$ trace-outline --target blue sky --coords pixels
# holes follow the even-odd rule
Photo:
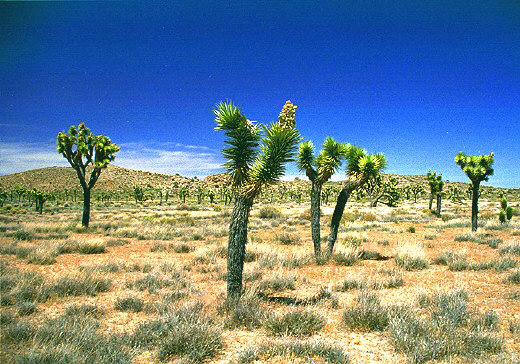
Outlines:
[[[520,188],[517,164],[520,159],[520,9],[519,1],[391,1],[216,2],[27,2],[0,2],[0,175],[66,163],[55,150],[55,136],[72,124],[85,122],[94,133],[108,135],[122,148],[114,164],[134,169],[201,176],[219,172],[224,135],[214,131],[212,108],[218,101],[228,99],[239,105],[249,119],[265,122],[274,121],[287,98],[297,104],[297,126],[304,137],[319,145],[327,135],[387,155],[389,173],[425,174],[428,168],[442,172],[447,180],[467,181],[453,159],[459,149],[469,154],[495,153],[495,175],[490,178],[489,185]],[[293,164],[288,167],[288,176],[299,174]]]

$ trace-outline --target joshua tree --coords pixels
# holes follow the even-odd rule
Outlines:
[[[40,213],[41,215],[43,211],[43,206],[49,196],[50,195],[41,190],[36,188],[34,188],[31,192],[35,200],[35,211]]]
[[[415,184],[410,186],[409,185],[409,189],[412,194],[414,198],[414,203],[417,203],[417,197],[424,192],[424,187],[420,184]]]
[[[210,204],[213,204],[214,203],[215,193],[213,190],[214,189],[209,188],[206,192],[206,194],[209,198],[210,200]]]
[[[98,179],[102,171],[109,163],[115,159],[115,153],[121,149],[111,142],[110,138],[102,135],[98,136],[93,135],[89,129],[82,123],[77,127],[71,126],[69,130],[69,135],[60,132],[57,137],[57,146],[58,152],[64,156],[76,172],[83,190],[83,208],[82,225],[88,228],[90,215],[90,193]],[[86,170],[88,165],[93,166],[87,182],[87,172]]]
[[[488,181],[489,177],[494,173],[492,166],[494,162],[494,154],[492,151],[489,155],[471,156],[466,156],[464,152],[459,152],[455,157],[455,161],[461,168],[471,181],[472,191],[472,231],[476,231],[478,227],[478,203],[480,183],[483,181]]]
[[[501,195],[501,209],[499,213],[499,219],[500,223],[505,223],[511,220],[513,216],[513,209],[510,205],[509,207],[508,204],[506,197],[502,194]]]
[[[444,185],[444,181],[442,179],[442,173],[437,174],[435,171],[432,175],[430,168],[427,173],[427,179],[430,190],[429,209],[432,210],[433,198],[436,197],[437,201],[437,212],[436,210],[437,215],[440,215],[441,204],[442,194],[442,190]]]
[[[387,180],[383,180],[382,176],[378,176],[374,178],[369,180],[365,185],[366,189],[369,194],[371,198],[371,207],[377,207],[377,204],[380,202],[390,207],[395,207],[401,196],[401,190],[398,186],[398,182],[395,177],[391,177]]]
[[[6,191],[0,186],[0,207],[4,207],[3,206],[8,197],[8,195]]]
[[[341,190],[338,196],[335,208],[332,216],[330,230],[328,238],[328,254],[332,255],[333,249],[336,241],[340,223],[345,206],[352,192],[361,187],[370,180],[377,178],[386,165],[386,160],[383,154],[379,153],[375,154],[369,154],[363,149],[352,146],[350,146],[347,156],[347,165],[346,172],[348,177]]]
[[[235,197],[229,230],[227,272],[227,299],[238,299],[242,291],[242,278],[249,213],[255,198],[260,194],[262,187],[276,183],[285,172],[285,163],[292,161],[296,152],[297,144],[300,138],[298,131],[294,129],[296,106],[287,100],[278,118],[278,122],[260,126],[247,119],[238,107],[229,102],[220,102],[214,111],[217,130],[225,131],[227,148],[223,149],[223,154],[226,160],[225,166],[232,179]]]
[[[314,252],[317,259],[321,254],[320,221],[320,215],[321,193],[323,184],[328,181],[341,165],[343,159],[347,156],[350,146],[338,142],[329,136],[324,141],[322,149],[317,157],[314,153],[314,148],[311,141],[305,141],[300,145],[297,157],[297,165],[300,170],[304,172],[311,182],[311,207],[310,211],[311,219],[311,230],[314,247]]]
[[[188,187],[184,186],[179,190],[179,199],[183,201],[184,205],[186,202],[186,198],[189,196],[190,192]]]

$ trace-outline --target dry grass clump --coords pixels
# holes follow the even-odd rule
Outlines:
[[[420,270],[424,269],[428,267],[428,263],[425,258],[425,255],[423,247],[421,243],[405,243],[398,246],[397,251],[395,258],[395,261],[398,266],[403,268],[409,271],[414,270]]]
[[[311,311],[295,311],[280,315],[274,315],[266,319],[263,325],[268,335],[281,336],[285,335],[300,336],[310,336],[321,330],[326,324],[326,319],[319,315]]]
[[[504,340],[488,332],[497,330],[498,318],[495,313],[486,313],[482,315],[470,312],[467,307],[467,294],[463,291],[458,292],[442,293],[431,296],[419,296],[419,302],[423,308],[427,310],[426,317],[422,317],[409,310],[403,310],[391,318],[389,324],[390,336],[396,349],[406,354],[411,363],[425,363],[433,360],[438,361],[448,358],[458,357],[467,358],[476,358],[482,355],[500,353],[504,347]]]
[[[278,362],[289,362],[297,358],[301,358],[306,363],[323,362],[333,364],[350,364],[349,356],[340,348],[321,341],[289,341],[285,340],[280,342],[268,342],[257,347],[251,347],[240,353],[238,360],[231,363],[236,364],[248,364],[260,362],[267,362],[271,360]]]
[[[375,294],[368,291],[363,291],[358,295],[357,300],[358,304],[346,309],[343,314],[343,323],[347,328],[364,332],[377,331],[382,331],[388,326],[391,311],[388,307],[381,305],[379,299]]]

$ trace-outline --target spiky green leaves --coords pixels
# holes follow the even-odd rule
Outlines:
[[[306,175],[312,174],[311,175],[315,174],[314,168],[315,164],[314,147],[312,142],[306,140],[300,144],[299,150],[296,159],[296,164],[299,170],[308,174]]]
[[[234,187],[244,187],[243,192],[252,197],[259,193],[262,185],[276,182],[285,172],[285,163],[293,160],[300,137],[298,131],[294,129],[295,122],[294,118],[296,107],[288,100],[284,106],[279,116],[279,121],[260,128],[245,118],[239,109],[230,102],[220,102],[214,111],[216,125],[216,130],[225,130],[227,138],[225,142],[230,146],[222,151],[226,160],[225,166],[228,172],[232,175]]]
[[[362,183],[370,179],[374,179],[383,171],[386,166],[386,159],[382,153],[369,154],[363,149],[354,146],[350,146],[348,154],[347,174]]]
[[[248,172],[255,159],[260,142],[259,128],[246,118],[238,108],[230,102],[220,102],[213,111],[215,115],[216,130],[224,130],[227,137],[225,143],[230,147],[222,149],[223,154],[226,160],[225,167],[232,177],[233,184],[236,188],[249,180]]]
[[[444,184],[444,182],[442,178],[442,173],[437,174],[437,172],[431,173],[431,172],[430,168],[427,173],[427,179],[430,190],[432,194],[436,194],[442,192]]]
[[[483,181],[488,181],[489,176],[493,175],[494,171],[492,167],[494,160],[494,153],[492,152],[487,155],[473,156],[466,156],[466,154],[460,151],[455,157],[455,161],[472,182],[477,184]]]
[[[278,123],[272,123],[267,126],[263,127],[265,135],[262,139],[261,156],[260,154],[250,172],[251,180],[255,183],[264,185],[273,183],[279,180],[285,172],[285,163],[293,161],[300,136],[298,131],[285,125]]]
[[[73,168],[79,167],[83,168],[91,164],[96,168],[105,168],[109,163],[115,159],[115,153],[121,149],[116,145],[111,143],[110,138],[102,135],[96,136],[91,133],[90,129],[86,127],[83,122],[76,128],[73,124],[69,130],[69,135],[63,132],[58,134],[57,139],[57,149],[69,162]]]

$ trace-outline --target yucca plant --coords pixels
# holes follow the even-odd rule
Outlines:
[[[225,131],[227,148],[222,151],[226,160],[225,167],[227,171],[231,176],[234,193],[234,206],[230,221],[228,247],[227,270],[227,299],[238,299],[242,291],[242,277],[247,236],[248,219],[254,199],[259,195],[263,187],[277,182],[285,173],[285,163],[292,161],[296,153],[297,144],[300,139],[299,132],[294,129],[296,106],[287,100],[278,118],[278,122],[267,125],[257,125],[245,117],[241,110],[230,102],[220,102],[214,111],[215,116],[216,130]]]
[[[505,223],[511,220],[513,216],[513,208],[510,206],[508,206],[508,202],[506,198],[502,193],[501,196],[501,202],[500,200],[501,205],[501,209],[499,213],[499,219],[500,223]]]
[[[332,216],[330,229],[328,239],[328,255],[332,255],[334,246],[337,238],[340,223],[344,210],[345,206],[352,192],[361,187],[366,183],[371,180],[379,177],[381,172],[386,166],[386,159],[382,153],[373,154],[369,154],[363,149],[353,146],[349,146],[347,156],[347,168],[346,166],[347,179],[344,183],[342,188],[338,196],[335,208]]]
[[[409,190],[413,196],[414,198],[414,203],[417,203],[417,199],[419,195],[420,195],[425,191],[423,186],[420,184],[409,185]]]
[[[64,156],[76,172],[83,190],[83,208],[82,225],[88,228],[90,216],[90,194],[102,171],[109,163],[115,159],[115,153],[121,149],[116,145],[111,143],[110,137],[104,136],[96,136],[82,123],[76,128],[73,124],[69,130],[69,134],[59,132],[57,139],[57,146],[58,152]],[[91,166],[92,168],[89,178],[87,177],[87,166]]]
[[[442,173],[437,174],[437,172],[431,173],[430,168],[427,173],[427,180],[430,190],[429,209],[432,210],[433,198],[436,197],[437,203],[436,209],[436,213],[439,217],[441,209],[442,191],[444,186],[444,182],[442,178]]]
[[[4,207],[3,206],[8,197],[7,191],[5,191],[0,185],[0,207]]]
[[[328,181],[341,165],[343,159],[347,156],[350,146],[336,141],[331,137],[327,137],[324,142],[322,149],[317,157],[314,153],[314,147],[311,141],[305,141],[300,145],[297,157],[297,165],[300,170],[304,172],[311,182],[311,207],[310,211],[311,219],[311,230],[314,247],[314,252],[317,259],[321,256],[320,218],[321,193],[323,184]]]
[[[473,156],[466,156],[464,152],[459,152],[455,157],[456,164],[460,166],[462,170],[468,177],[471,181],[472,193],[472,231],[476,231],[478,227],[478,203],[480,184],[483,181],[488,181],[489,177],[494,173],[492,166],[494,162],[494,153],[492,152],[487,155]]]

